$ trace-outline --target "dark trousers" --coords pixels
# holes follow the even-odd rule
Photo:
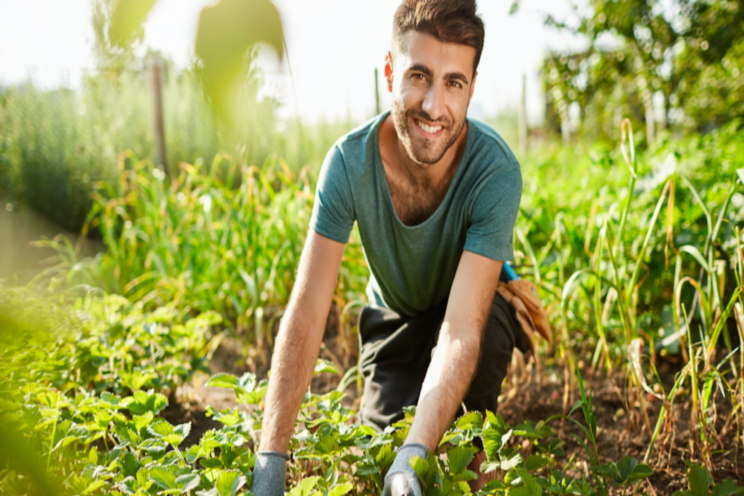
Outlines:
[[[359,365],[365,381],[364,392],[360,417],[362,422],[382,430],[387,426],[403,418],[403,407],[417,404],[424,379],[436,346],[447,304],[446,300],[413,318],[401,315],[391,310],[368,305],[363,308],[359,319],[360,355]],[[488,319],[483,333],[478,363],[475,374],[463,402],[468,411],[497,411],[499,395],[515,345],[521,350],[526,350],[526,342],[511,305],[497,292],[493,299]]]

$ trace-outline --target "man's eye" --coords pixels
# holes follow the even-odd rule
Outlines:
[[[415,79],[421,80],[425,80],[425,76],[423,74],[417,73],[415,74],[414,74],[411,76]]]
[[[462,86],[462,84],[458,81],[450,81],[449,84],[457,88],[461,88]]]

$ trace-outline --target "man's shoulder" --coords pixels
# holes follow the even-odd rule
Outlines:
[[[518,167],[518,161],[511,149],[500,135],[490,125],[478,120],[469,118],[468,123],[474,135],[477,147],[481,152],[489,157],[488,163],[493,165],[512,166],[508,168]]]
[[[376,116],[353,129],[342,136],[335,143],[333,148],[341,152],[346,160],[353,158],[357,160],[366,153],[368,146],[371,142],[374,135],[376,127],[382,116]]]

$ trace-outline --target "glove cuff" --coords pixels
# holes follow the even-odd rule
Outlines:
[[[253,481],[251,491],[256,496],[283,496],[286,479],[286,464],[290,456],[286,453],[274,451],[256,451],[256,461],[253,472]]]
[[[428,456],[429,450],[425,445],[418,443],[408,443],[398,448],[398,450],[395,459],[388,472],[388,476],[395,473],[402,472],[410,476],[415,480],[418,480],[415,472],[410,465],[410,461],[415,455],[425,460]]]
[[[399,453],[404,450],[413,450],[417,451],[407,456],[411,457],[417,455],[424,459],[428,456],[429,450],[426,446],[420,443],[407,443],[398,448]]]

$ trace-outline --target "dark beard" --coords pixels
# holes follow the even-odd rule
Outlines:
[[[417,109],[413,109],[406,111],[399,102],[393,101],[391,113],[393,114],[393,120],[397,135],[407,152],[410,158],[419,165],[430,165],[439,162],[447,151],[459,138],[465,126],[466,120],[465,116],[460,122],[453,123],[450,119],[440,119],[436,121],[432,120],[428,113],[422,110]],[[448,137],[446,144],[441,150],[434,149],[432,143],[425,139],[419,140],[418,146],[414,146],[411,130],[409,128],[409,121],[411,126],[416,125],[412,122],[414,118],[419,118],[428,122],[435,122],[440,123],[452,132]]]

